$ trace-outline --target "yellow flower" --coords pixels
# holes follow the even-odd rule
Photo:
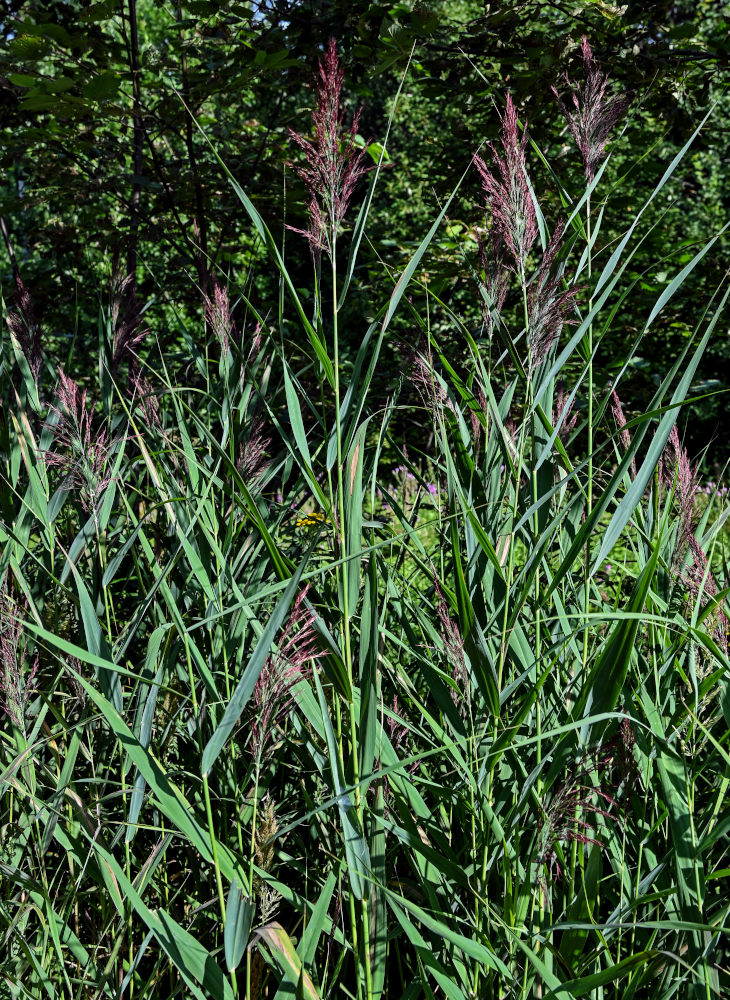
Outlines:
[[[321,512],[312,512],[312,513],[300,515],[297,519],[295,525],[297,529],[309,528],[320,525],[325,523],[329,523],[329,519]]]

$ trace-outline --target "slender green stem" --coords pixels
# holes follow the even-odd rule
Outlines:
[[[511,590],[515,562],[516,548],[513,530],[516,523],[519,503],[520,484],[524,459],[525,439],[525,421],[523,420],[520,428],[514,485],[513,498],[509,529],[505,536],[508,547],[508,562],[505,583],[505,595],[497,683],[498,690],[502,690],[504,667],[506,659],[507,639]],[[526,341],[529,345],[529,314],[524,267],[521,267],[520,275],[522,291]],[[528,394],[530,380],[528,375]],[[529,405],[526,400],[525,407]]]
[[[260,758],[256,759],[255,779],[252,814],[249,861],[249,890],[252,903],[254,902],[253,884],[254,872],[253,870],[256,847],[256,833],[259,783],[260,777]],[[247,947],[246,956],[246,999],[251,998],[251,949]]]
[[[210,791],[207,774],[202,774],[202,780],[207,822],[216,881],[219,905],[221,915],[222,927],[225,928],[226,918],[226,909],[222,878],[218,857],[217,841],[213,819]],[[193,712],[201,755],[202,757],[202,744],[201,721],[199,716],[195,680],[193,670],[188,633],[184,632],[184,641]],[[237,995],[236,977],[232,975],[233,994]]]
[[[353,692],[355,682],[353,664],[349,600],[347,531],[344,496],[344,471],[341,411],[339,336],[336,251],[336,236],[333,225],[331,249],[332,301],[336,446],[337,452],[337,514],[341,563],[338,569],[342,599],[345,664],[351,693],[349,701],[350,757],[355,809],[360,829],[364,830],[362,797],[359,785],[359,766],[358,723]],[[360,903],[360,912],[362,931],[362,941],[367,1000],[372,1000],[372,974],[370,956],[368,900],[364,896]],[[353,944],[356,960],[359,953],[353,937]],[[358,975],[358,995],[360,995],[360,980]],[[352,915],[355,922],[356,916],[353,909]]]
[[[587,381],[588,403],[587,447],[588,453],[586,502],[587,508],[587,517],[591,514],[593,506],[593,452],[594,448],[593,425],[593,412],[594,379],[593,362],[593,324],[591,320],[588,327],[588,377]],[[590,612],[590,533],[586,539],[584,571],[584,614],[585,618],[583,636],[582,667],[585,674],[588,657],[588,624]],[[589,193],[586,202],[587,255],[587,267],[589,286],[592,278],[591,219],[591,201]],[[593,307],[592,291],[588,303],[589,315]]]

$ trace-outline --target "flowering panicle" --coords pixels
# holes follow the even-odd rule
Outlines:
[[[582,817],[600,815],[611,821],[614,817],[613,811],[618,805],[617,800],[601,787],[597,787],[589,776],[596,765],[605,770],[607,763],[594,761],[592,767],[579,767],[569,769],[566,779],[558,785],[549,800],[543,807],[543,811],[539,819],[539,851],[536,859],[539,864],[545,865],[554,881],[562,877],[562,869],[559,862],[558,847],[574,842],[599,846],[604,846],[593,834],[596,823]]]
[[[144,374],[136,364],[130,375],[130,383],[128,387],[128,394],[133,401],[138,401],[149,427],[155,427],[158,431],[163,431],[161,418],[159,401],[151,381]]]
[[[504,261],[504,245],[499,235],[492,232],[486,240],[480,235],[478,239],[478,246],[481,266],[484,276],[484,282],[483,289],[486,295],[481,304],[483,318],[488,337],[492,334],[496,318],[501,314],[506,296],[509,276]]]
[[[557,386],[556,403],[555,411],[553,415],[553,425],[559,421],[562,421],[558,434],[561,440],[567,440],[577,424],[578,417],[578,413],[573,411],[574,400],[571,400],[563,385],[562,381],[559,381]]]
[[[264,421],[261,415],[257,415],[252,420],[246,440],[240,447],[239,456],[236,466],[239,473],[249,486],[256,485],[264,474],[270,463],[267,457],[267,452],[272,440],[270,435],[266,434]]]
[[[689,550],[692,557],[693,565],[683,576],[683,580],[688,590],[696,601],[702,597],[711,598],[715,597],[720,589],[710,568],[708,557],[694,533],[689,537]],[[717,643],[727,652],[730,629],[730,622],[720,605],[707,620],[706,625]]]
[[[231,317],[230,306],[227,290],[219,285],[217,281],[213,280],[213,297],[205,295],[205,310],[206,320],[216,335],[221,345],[221,352],[225,357],[230,353],[230,343],[234,333],[234,325]]]
[[[150,331],[140,324],[141,306],[136,297],[134,289],[133,275],[125,275],[120,271],[115,271],[112,280],[110,319],[114,331],[112,349],[112,371],[117,372],[125,359],[130,358],[130,384],[134,379],[138,366],[136,359],[136,349]]]
[[[553,793],[543,805],[543,811],[539,821],[539,848],[536,860],[545,865],[552,879],[559,879],[563,874],[558,858],[558,845],[566,845],[574,842],[595,845],[601,848],[605,846],[594,836],[597,816],[602,816],[609,822],[615,822],[628,805],[628,798],[640,778],[634,755],[635,735],[631,719],[625,713],[614,736],[593,752],[589,752],[568,768],[564,780],[555,786]]]
[[[620,437],[624,451],[629,451],[631,440],[630,434],[626,426],[627,422],[625,416],[620,399],[615,389],[613,389],[611,397],[611,409],[617,426],[620,432]],[[637,470],[635,458],[631,460],[631,469],[634,480],[637,474]]]
[[[304,166],[291,165],[306,186],[308,193],[309,227],[307,231],[290,228],[306,236],[313,254],[317,256],[323,251],[332,255],[338,230],[345,216],[357,182],[367,171],[364,161],[366,149],[358,150],[355,144],[361,112],[356,112],[349,130],[344,128],[344,113],[340,105],[341,94],[344,72],[339,63],[334,39],[330,39],[323,58],[319,64],[317,87],[317,106],[312,115],[315,128],[315,137],[313,143],[290,128],[290,134],[295,143],[304,151],[306,162]]]
[[[694,535],[695,525],[695,504],[700,471],[692,465],[687,452],[681,445],[676,423],[672,428],[662,461],[662,477],[665,487],[672,489],[679,509],[678,530],[676,542],[676,569]]]
[[[278,649],[267,658],[254,688],[248,707],[251,752],[257,761],[265,760],[273,749],[276,732],[282,727],[295,700],[294,687],[311,672],[310,664],[324,656],[326,652],[318,650],[313,614],[303,605],[309,588],[305,587],[298,595],[283,630]]]
[[[457,623],[452,619],[434,569],[432,567],[432,576],[435,588],[437,616],[439,620],[439,630],[453,673],[453,677],[458,689],[451,692],[452,699],[463,720],[467,718],[470,708],[470,693],[468,671],[464,649],[464,641]]]
[[[112,442],[104,429],[95,433],[92,428],[93,412],[86,402],[86,391],[82,389],[59,368],[59,384],[57,391],[58,406],[51,407],[58,417],[54,430],[54,450],[43,453],[47,466],[58,468],[66,478],[66,487],[77,489],[82,507],[87,512],[96,511],[100,497],[111,481],[111,460]]]
[[[406,345],[403,358],[403,367],[407,378],[417,391],[424,405],[433,415],[434,420],[438,419],[445,405],[453,410],[453,404],[443,383],[437,378],[430,345],[427,339],[420,343]]]
[[[565,81],[571,91],[573,110],[569,110],[556,87],[552,88],[567,122],[569,130],[583,158],[586,179],[590,182],[594,178],[596,169],[614,126],[624,117],[631,101],[627,96],[607,96],[609,78],[603,75],[585,36],[582,37],[581,48],[585,80],[583,86],[574,86],[566,73]]]
[[[713,598],[720,590],[709,565],[709,560],[695,534],[696,526],[695,501],[698,490],[699,472],[697,467],[692,465],[687,452],[680,443],[676,424],[672,429],[662,460],[662,479],[666,489],[673,489],[678,508],[678,527],[672,571],[680,573],[688,549],[692,560],[692,566],[680,577],[695,601],[702,596]],[[723,610],[719,607],[710,624],[715,639],[726,650],[730,624]]]
[[[398,756],[410,756],[411,752],[408,746],[409,728],[400,716],[397,695],[394,695],[390,708],[392,714],[387,717],[387,724],[391,746]],[[383,785],[384,803],[386,814],[389,813],[393,790],[393,784],[391,775],[387,775]],[[412,775],[420,769],[420,761],[414,759],[404,768],[405,774]]]
[[[526,259],[537,235],[537,221],[535,208],[527,179],[525,152],[528,139],[526,128],[520,140],[516,108],[508,92],[506,100],[506,109],[502,122],[501,143],[504,155],[500,157],[495,146],[491,145],[493,165],[496,173],[491,173],[484,160],[478,155],[474,155],[474,162],[479,174],[488,209],[491,213],[494,238],[501,240],[514,259],[519,272],[524,273]]]
[[[34,690],[34,684],[39,665],[37,653],[31,670],[27,670],[24,632],[22,619],[14,607],[4,582],[0,588],[0,707],[9,717],[14,725],[20,729],[24,726],[26,709]]]
[[[36,319],[30,296],[18,274],[16,278],[17,298],[17,311],[9,311],[5,319],[12,335],[17,342],[25,357],[37,385],[43,362],[42,339],[42,331],[40,325]]]
[[[561,332],[563,325],[573,322],[567,318],[578,290],[576,287],[565,289],[561,289],[561,271],[554,267],[562,236],[561,231],[562,227],[559,222],[543,255],[542,261],[530,285],[528,293],[529,353],[530,366],[533,370],[544,360]]]
[[[275,801],[268,792],[261,800],[255,832],[255,856],[257,865],[261,873],[271,873],[275,862],[275,840],[279,829],[276,813]],[[281,898],[279,893],[257,872],[254,877],[254,890],[259,902],[260,914],[260,923],[265,924],[274,918]]]
[[[472,404],[470,408],[470,418],[473,442],[475,453],[478,456],[481,449],[482,439],[487,437],[487,429],[489,425],[489,404],[485,393],[481,385],[477,384],[476,389],[476,400]],[[481,411],[481,416],[486,419],[483,424],[479,411]]]

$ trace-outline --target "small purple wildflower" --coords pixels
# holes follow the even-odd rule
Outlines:
[[[405,466],[402,465],[397,467],[392,471],[395,476],[401,476],[410,481],[415,481],[416,479],[415,475]]]
[[[323,251],[333,255],[338,231],[345,216],[358,181],[368,170],[364,163],[366,149],[357,150],[355,143],[361,111],[356,112],[349,130],[344,129],[344,113],[340,105],[344,72],[339,63],[335,40],[331,38],[318,68],[317,95],[317,106],[312,115],[316,137],[312,143],[290,128],[290,136],[305,153],[306,166],[291,165],[305,184],[308,192],[309,227],[306,231],[287,227],[305,236],[315,258]]]
[[[626,96],[609,97],[607,93],[608,77],[603,75],[585,36],[580,42],[585,80],[583,86],[574,86],[566,73],[564,79],[571,91],[573,110],[568,108],[556,88],[552,88],[572,136],[583,158],[586,180],[592,181],[613,127],[624,117],[632,99]]]

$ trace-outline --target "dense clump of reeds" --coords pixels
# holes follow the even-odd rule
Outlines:
[[[80,384],[58,368],[56,392],[28,292],[20,283],[0,372],[5,409],[0,480],[0,688],[5,723],[0,738],[2,990],[10,996],[326,998],[713,997],[727,989],[728,671],[722,517],[714,502],[697,503],[698,480],[675,425],[727,295],[707,303],[695,333],[642,414],[628,419],[621,404],[622,372],[604,384],[595,371],[596,351],[620,308],[642,216],[678,166],[673,162],[617,246],[601,247],[600,187],[608,141],[627,113],[583,40],[584,80],[561,105],[584,167],[586,188],[577,200],[562,189],[565,221],[545,220],[530,172],[531,142],[507,93],[499,142],[466,173],[482,191],[473,211],[482,240],[475,273],[484,326],[471,330],[415,277],[448,204],[389,293],[372,287],[376,314],[352,363],[342,364],[338,318],[352,284],[380,163],[369,173],[357,142],[359,114],[345,126],[342,68],[332,41],[319,66],[313,139],[293,132],[294,164],[306,187],[314,308],[305,310],[273,237],[244,191],[230,178],[276,269],[308,346],[308,363],[297,370],[263,313],[210,275],[201,323],[211,342],[194,355],[194,385],[179,381],[151,345],[128,279],[115,275],[109,307],[102,311],[98,376]],[[372,403],[373,374],[401,309],[413,331],[400,387],[416,385],[421,438],[403,443],[391,431],[399,393]],[[458,360],[445,350],[429,320],[446,316],[463,348]],[[642,337],[693,268],[686,265],[657,300]],[[371,183],[347,241],[347,216],[368,172]]]

